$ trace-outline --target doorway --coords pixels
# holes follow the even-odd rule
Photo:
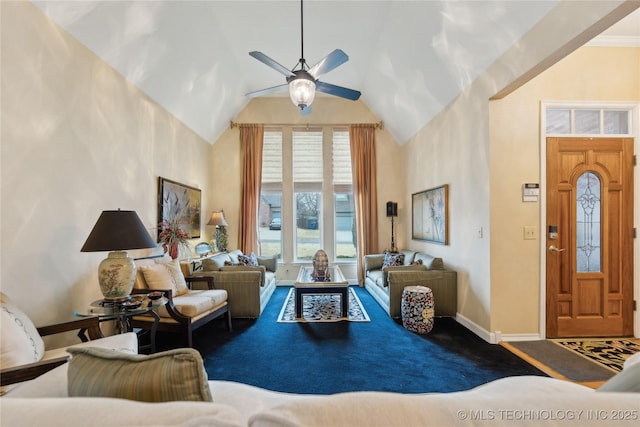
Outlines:
[[[613,336],[633,335],[633,198],[633,151],[634,143],[632,138],[549,137],[546,141],[546,225],[546,337]]]

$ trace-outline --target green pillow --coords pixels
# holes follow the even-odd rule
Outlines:
[[[597,391],[622,392],[640,392],[640,363],[635,363],[627,366],[620,372],[611,378],[598,388]]]
[[[277,259],[274,257],[257,256],[258,262],[258,264],[265,267],[267,271],[276,272],[277,268]]]
[[[68,367],[68,396],[73,397],[109,397],[148,402],[183,401],[213,401],[202,359],[198,351],[191,348],[176,349],[149,355],[136,355],[103,348],[86,347],[66,349],[73,355]]]

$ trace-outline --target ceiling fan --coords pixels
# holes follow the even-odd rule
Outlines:
[[[259,51],[251,51],[249,55],[284,75],[288,83],[252,92],[246,95],[252,98],[284,90],[288,87],[291,100],[300,110],[303,115],[309,114],[311,110],[311,105],[315,97],[315,90],[328,94],[355,101],[359,99],[361,93],[355,90],[319,81],[318,77],[334,69],[348,61],[348,56],[340,49],[334,50],[312,67],[308,66],[304,58],[303,23],[303,0],[301,0],[301,57],[294,68],[290,70]]]

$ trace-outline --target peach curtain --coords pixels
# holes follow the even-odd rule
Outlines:
[[[239,238],[239,248],[246,254],[253,252],[259,253],[258,242],[258,215],[261,187],[263,140],[264,133],[262,124],[244,124],[240,126],[240,137],[242,168],[242,176],[241,215]]]
[[[358,280],[361,286],[364,282],[363,261],[364,255],[378,252],[377,186],[376,173],[375,124],[352,124],[350,128],[350,142],[353,182],[354,201],[356,221],[357,260]]]

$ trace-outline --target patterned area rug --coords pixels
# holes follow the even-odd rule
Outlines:
[[[280,323],[311,322],[333,322],[345,320],[356,322],[369,322],[370,319],[360,300],[352,288],[349,289],[349,310],[348,317],[340,317],[340,295],[321,294],[317,295],[309,294],[303,295],[303,310],[301,319],[295,319],[295,289],[291,288],[286,298],[277,320]]]
[[[550,340],[555,343],[578,354],[583,357],[595,362],[602,366],[615,372],[620,372],[626,359],[635,353],[640,352],[640,343],[637,341],[626,339],[594,338],[586,339],[577,339],[556,339]]]

